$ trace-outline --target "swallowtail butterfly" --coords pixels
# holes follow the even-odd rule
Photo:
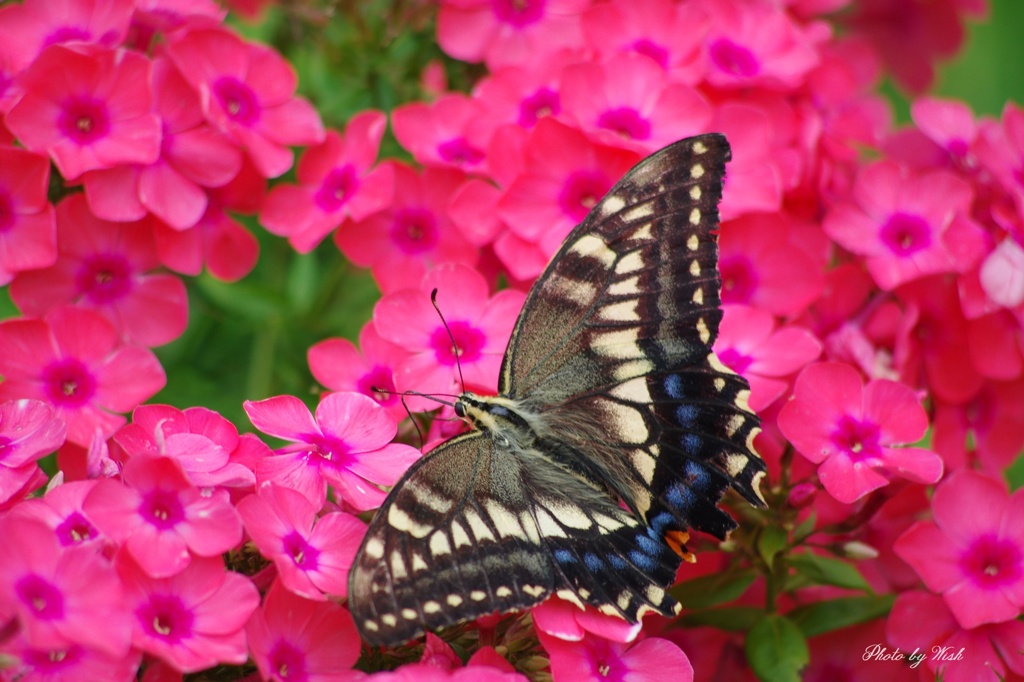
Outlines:
[[[502,362],[498,397],[462,393],[455,403],[455,413],[475,428],[440,445],[415,464],[394,487],[370,525],[350,572],[349,607],[366,643],[394,645],[429,631],[493,613],[527,608],[555,596],[636,622],[648,611],[673,616],[681,606],[667,593],[682,559],[693,560],[684,545],[692,528],[723,539],[737,523],[716,505],[730,486],[755,506],[765,506],[758,487],[766,467],[751,445],[760,423],[747,407],[748,383],[723,365],[711,350],[721,317],[715,229],[729,147],[723,135],[708,134],[676,142],[647,158],[627,173],[572,231],[528,294]]]

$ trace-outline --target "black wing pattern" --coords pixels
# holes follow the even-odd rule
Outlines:
[[[349,606],[367,643],[395,644],[432,629],[536,604],[553,595],[637,622],[647,610],[672,615],[679,606],[666,592],[686,551],[682,543],[691,528],[723,538],[736,522],[716,505],[729,486],[755,505],[764,505],[757,486],[765,467],[751,445],[760,423],[746,405],[748,383],[718,362],[711,349],[721,317],[715,228],[729,146],[722,135],[712,134],[682,140],[649,157],[629,172],[570,234],[530,292],[514,330],[502,367],[498,398],[463,395],[455,407],[478,429],[453,439],[428,454],[399,480],[372,522],[351,570]]]

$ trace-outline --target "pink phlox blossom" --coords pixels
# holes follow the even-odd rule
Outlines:
[[[561,49],[582,47],[583,39],[580,27],[580,14],[590,5],[590,0],[528,0],[522,3],[509,0],[445,0],[438,16],[437,40],[442,49],[451,56],[462,61],[475,62],[485,61],[491,71],[504,66],[527,63],[530,59],[538,60]]]
[[[488,119],[493,121],[493,125],[512,124],[524,130],[530,130],[540,120],[549,116],[558,116],[562,111],[562,102],[559,88],[562,70],[568,65],[580,61],[582,55],[577,51],[564,50],[549,56],[529,67],[519,65],[504,67],[487,74],[475,84],[472,92],[474,100],[486,110]],[[489,159],[487,168],[493,172]]]
[[[39,317],[58,306],[70,303],[99,312],[113,324],[126,342],[146,346],[162,345],[180,336],[187,325],[188,309],[187,296],[183,282],[176,276],[152,271],[158,267],[158,260],[152,231],[147,223],[113,223],[98,219],[90,211],[82,194],[72,194],[57,206],[58,260],[52,267],[22,273],[11,283],[11,297],[24,314]]]
[[[151,62],[141,54],[122,50],[93,50],[81,52],[59,45],[48,46],[18,80],[25,94],[8,112],[5,121],[8,128],[26,148],[34,152],[48,154],[66,180],[74,180],[86,171],[126,164],[152,164],[160,154],[161,133],[159,117],[152,111]]]
[[[968,321],[967,337],[971,364],[983,378],[999,381],[1009,381],[1020,377],[1024,368],[1024,336],[1021,323],[1013,314],[1006,310],[1000,310]]]
[[[269,481],[298,490],[316,505],[322,505],[326,497],[327,485],[333,486],[338,500],[360,511],[379,507],[386,495],[379,486],[391,486],[418,457],[420,453],[412,447],[391,442],[397,431],[397,421],[369,397],[358,393],[340,392],[326,395],[317,406],[315,417],[301,400],[292,396],[278,396],[259,401],[247,401],[244,405],[247,414],[256,428],[269,435],[292,442],[257,462],[256,472],[259,485]]]
[[[666,73],[653,61],[641,54],[616,54],[603,64],[589,62],[569,66],[563,71],[561,89],[565,118],[574,121],[597,142],[632,149],[644,155],[649,154],[675,141],[707,130],[711,119],[711,107],[701,94],[688,85],[670,82]]]
[[[934,80],[934,65],[941,58],[950,58],[958,49],[966,36],[959,15],[963,11],[957,7],[959,0],[908,0],[895,4],[888,0],[861,0],[853,5],[854,11],[842,19],[841,26],[851,34],[868,38],[897,82],[912,93],[917,94],[927,89]]]
[[[244,41],[230,31],[218,28],[191,30],[168,46],[168,55],[182,74],[199,93],[205,116],[216,126],[239,144],[262,175],[267,178],[279,176],[292,166],[293,156],[290,146],[315,144],[324,140],[324,129],[318,114],[308,101],[295,96],[296,76],[289,64],[272,48]]]
[[[255,476],[250,468],[231,457],[240,444],[239,434],[236,427],[216,412],[202,407],[192,407],[182,411],[168,405],[142,405],[133,410],[132,421],[114,434],[114,440],[130,458],[138,455],[167,456],[179,462],[191,483],[199,487],[221,486],[233,488],[252,488],[255,484]]]
[[[964,402],[953,403],[936,399],[933,420],[933,447],[942,456],[948,471],[975,466],[984,473],[999,475],[1014,463],[1024,447],[1024,379],[1005,382],[986,381],[977,393]]]
[[[29,645],[38,649],[76,644],[114,656],[126,655],[129,647],[130,625],[123,606],[121,585],[112,566],[99,552],[95,544],[62,546],[55,533],[40,520],[19,515],[0,517],[0,533],[4,540],[0,545],[0,613],[15,615],[20,631]]]
[[[57,260],[57,234],[54,208],[46,198],[50,175],[50,161],[44,156],[19,148],[0,146],[0,271],[10,273],[48,267]]]
[[[0,476],[5,476],[9,469],[17,469],[29,465],[34,465],[37,460],[54,451],[64,443],[66,435],[66,426],[49,404],[38,400],[28,399],[19,399],[0,402]]]
[[[799,87],[808,73],[818,62],[816,44],[831,36],[823,24],[798,25],[780,5],[761,3],[727,3],[707,1],[700,4],[708,16],[704,46],[707,72],[705,78],[713,86],[728,88],[746,88],[754,86],[770,89],[793,89]]]
[[[895,292],[903,307],[903,314],[895,346],[895,363],[904,381],[910,385],[926,385],[935,397],[949,402],[962,403],[976,394],[984,382],[983,378],[970,361],[971,355],[968,334],[969,326],[961,309],[956,283],[944,276],[934,276],[915,280],[902,286]]]
[[[350,119],[343,136],[334,130],[328,130],[322,143],[305,151],[297,166],[297,185],[281,184],[274,187],[267,196],[260,214],[260,223],[274,234],[288,237],[290,244],[302,254],[309,251],[348,217],[358,222],[375,212],[386,208],[393,194],[393,177],[390,164],[373,167],[386,125],[386,116],[378,110],[362,111]]]
[[[629,643],[635,640],[641,629],[641,623],[630,624],[621,618],[602,613],[590,606],[580,610],[578,605],[559,598],[549,598],[531,610],[535,626],[538,631],[567,642],[580,642],[587,636],[594,636],[616,642]]]
[[[84,512],[83,502],[98,481],[94,480],[67,481],[53,486],[41,497],[36,497],[25,501],[12,510],[11,515],[28,517],[40,521],[52,530],[62,547],[99,543],[95,547],[102,548],[104,542],[109,541]]]
[[[865,385],[856,370],[844,363],[824,362],[807,366],[796,379],[792,398],[782,409],[778,417],[778,427],[799,452],[812,462],[819,464],[818,475],[825,489],[840,502],[850,503],[889,483],[892,477],[906,478],[917,483],[935,483],[942,474],[942,460],[933,452],[922,448],[893,446],[919,441],[928,427],[927,416],[912,390],[904,384],[884,379],[872,380]]]
[[[704,74],[703,43],[708,27],[708,18],[699,3],[677,4],[668,0],[656,0],[642,3],[609,3],[595,4],[582,17],[583,33],[590,48],[603,56],[619,52],[640,54],[652,60],[668,74],[672,81],[692,85],[701,80]]]
[[[125,589],[125,601],[120,605],[132,617],[132,646],[155,657],[182,673],[196,672],[220,663],[238,665],[245,663],[247,659],[245,624],[259,605],[259,593],[251,581],[240,574],[226,570],[220,557],[197,557],[181,572],[167,578],[154,578],[138,566],[127,553],[122,552],[117,555],[117,569]]]
[[[242,155],[236,144],[205,121],[198,96],[168,59],[160,56],[153,63],[154,110],[161,118],[162,137],[160,158],[148,166],[127,166],[91,171],[82,176],[90,207],[97,217],[115,221],[141,220],[149,211],[173,229],[186,229],[193,226],[203,215],[207,206],[206,188],[224,185],[237,175],[241,165]]]
[[[978,131],[973,112],[967,104],[957,101],[940,99],[932,97],[921,97],[914,100],[911,106],[911,113],[913,120],[921,134],[946,154],[948,159],[957,164],[969,165],[968,156],[974,144]]]
[[[80,682],[135,682],[143,653],[134,649],[120,655],[114,655],[76,643],[64,644],[52,642],[33,645],[22,634],[0,643],[0,654],[5,659],[4,680],[59,682],[69,681]]]
[[[262,608],[255,611],[246,626],[249,649],[262,677],[270,682],[291,682],[295,680],[308,680],[312,682],[343,682],[365,678],[365,674],[352,669],[360,655],[359,637],[351,616],[343,607],[329,601],[310,601],[290,592],[279,582],[275,582],[265,596]]]
[[[898,539],[894,547],[897,554],[914,568],[931,591],[941,595],[962,628],[969,629],[988,623],[998,623],[1017,618],[1024,606],[1024,492],[1009,494],[1001,481],[973,471],[963,470],[953,474],[937,488],[931,503],[934,521],[919,521]]]
[[[722,282],[721,295],[723,303],[755,306],[780,316],[795,316],[821,297],[825,286],[825,266],[828,261],[828,245],[819,231],[786,214],[757,214],[746,215],[721,226],[719,269]]]
[[[258,258],[259,242],[232,213],[255,214],[259,210],[266,192],[266,180],[260,176],[251,163],[244,160],[239,174],[225,186],[207,189],[207,210],[194,227],[183,231],[176,230],[158,221],[154,223],[154,233],[160,261],[169,268],[182,274],[198,275],[205,266],[213,277],[229,282],[241,279],[253,269]]]
[[[338,338],[327,339],[310,347],[307,357],[311,372],[318,382],[332,391],[355,391],[369,396],[399,420],[407,416],[400,397],[395,391],[394,370],[409,354],[406,350],[381,338],[371,321],[360,330],[358,349],[350,340]]]
[[[499,257],[513,275],[521,280],[537,276],[569,232],[607,192],[640,158],[636,152],[591,142],[583,133],[546,117],[533,128],[526,143],[524,172],[508,188],[496,206],[496,213],[520,240],[520,244],[499,242],[495,247]],[[537,257],[521,258],[530,245],[537,250]]]
[[[462,661],[452,647],[446,642],[436,635],[431,632],[427,632],[425,637],[424,650],[419,662],[425,664],[444,670],[452,670],[462,666]]]
[[[674,643],[668,640],[654,637],[646,638],[632,644],[623,643],[588,634],[580,641],[568,641],[548,635],[541,630],[539,635],[541,643],[549,655],[553,680],[575,680],[592,682],[691,682],[694,678],[694,670],[686,654]]]
[[[27,0],[21,3],[9,5],[0,10],[0,42],[6,46],[5,50],[15,57],[15,65],[19,71],[29,66],[45,47],[56,44],[66,44],[72,46],[94,45],[109,48],[117,48],[126,37],[135,2],[131,0]]]
[[[725,365],[748,380],[751,386],[749,405],[754,412],[759,412],[783,395],[789,385],[788,378],[819,357],[822,349],[820,341],[808,330],[792,325],[776,328],[776,322],[771,314],[759,308],[737,305],[726,305],[723,310],[723,316],[714,346],[716,354]]]
[[[429,167],[420,172],[399,162],[387,161],[381,166],[394,175],[393,193],[386,209],[357,222],[348,222],[334,233],[335,243],[345,256],[361,267],[370,267],[382,291],[387,293],[416,286],[430,268],[444,262],[459,262],[470,266],[476,263],[477,251],[452,224],[447,213],[448,202],[465,178],[461,171],[449,168]]]
[[[915,174],[891,161],[880,161],[864,167],[858,175],[850,201],[839,203],[826,216],[823,227],[827,234],[845,248],[864,257],[869,271],[880,287],[888,291],[903,283],[934,273],[964,272],[979,260],[985,247],[983,229],[968,217],[973,194],[971,186],[948,171],[938,170]]]
[[[0,400],[30,398],[48,402],[67,426],[67,439],[84,447],[91,443],[96,429],[106,438],[126,421],[121,415],[156,393],[165,383],[165,373],[151,350],[139,347],[119,345],[115,328],[97,312],[64,306],[48,312],[43,319],[13,319],[0,322],[0,346],[5,350],[0,356],[0,373],[5,379],[0,385]]]
[[[924,670],[919,678],[940,679],[944,682],[974,682],[980,679],[1003,680],[1020,679],[1024,674],[1024,659],[1019,652],[1024,649],[1024,622],[1014,620],[964,629],[956,620],[948,605],[942,598],[923,591],[909,591],[898,594],[887,620],[887,643],[892,647],[898,647],[905,656],[916,651],[923,655],[919,668]]]
[[[225,489],[201,490],[189,481],[181,464],[173,458],[135,455],[125,464],[122,473],[124,482],[108,479],[100,480],[84,500],[83,508],[87,516],[103,533],[122,545],[142,570],[158,579],[180,573],[197,557],[215,557],[238,545],[242,538],[242,523]]]
[[[731,144],[733,157],[727,171],[722,203],[719,208],[722,220],[730,220],[747,213],[775,213],[780,210],[784,191],[800,177],[803,160],[801,155],[782,134],[769,109],[752,102],[736,101],[716,105],[710,129],[724,133]]]
[[[349,570],[366,529],[365,525],[355,517],[344,512],[331,512],[318,516],[318,507],[300,492],[271,482],[262,484],[257,493],[241,500],[236,506],[249,536],[265,558],[274,562],[281,582],[289,591],[308,599],[323,601],[326,594],[342,597],[346,596]]]
[[[449,93],[430,103],[414,102],[396,107],[391,114],[392,125],[396,139],[405,148],[410,151],[417,162],[425,166],[453,167],[471,174],[485,167],[487,146],[498,122],[486,114],[487,110],[481,101],[458,93]]]
[[[228,10],[215,0],[135,0],[135,8],[126,45],[141,52],[149,52],[160,34],[171,34],[190,25],[201,25],[205,22],[222,23]]]
[[[394,372],[397,389],[451,395],[463,391],[460,379],[465,380],[465,389],[488,393],[496,390],[499,369],[512,329],[525,297],[521,292],[509,289],[490,295],[487,284],[479,273],[461,264],[444,264],[427,273],[418,289],[403,290],[383,297],[374,308],[374,325],[381,337],[410,351],[411,355],[399,363]],[[433,409],[437,404],[416,396],[407,396],[410,409]],[[431,292],[436,289],[436,303],[444,317],[444,323],[431,303]]]
[[[999,307],[1011,309],[1018,318],[1024,318],[1024,264],[1024,248],[1016,237],[1006,236],[985,256],[979,271],[979,283],[989,301]]]
[[[448,670],[437,667],[429,663],[418,662],[402,666],[392,671],[375,673],[372,677],[373,682],[526,682],[528,678],[519,673],[499,668],[495,668],[487,664],[486,659],[482,659],[474,663],[474,658],[466,667]]]

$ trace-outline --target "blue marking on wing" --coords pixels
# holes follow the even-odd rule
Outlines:
[[[666,377],[664,381],[664,389],[667,395],[671,398],[678,400],[683,398],[683,384],[681,376],[677,374],[673,374]]]

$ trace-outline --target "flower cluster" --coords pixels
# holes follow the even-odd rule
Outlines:
[[[864,653],[873,644],[925,653],[921,665],[886,667],[884,676],[960,681],[1024,675],[1024,492],[1010,493],[1003,476],[1024,449],[1024,111],[1009,103],[998,120],[978,117],[962,102],[917,96],[910,125],[898,128],[876,86],[886,74],[918,96],[931,83],[935,63],[959,48],[965,19],[984,15],[985,0],[525,0],[443,0],[436,9],[436,42],[450,58],[473,64],[470,90],[450,91],[438,62],[423,68],[424,100],[357,112],[342,129],[326,129],[311,103],[296,95],[297,75],[278,51],[238,36],[214,0],[24,0],[0,7],[0,278],[20,314],[0,324],[0,679],[105,680],[172,679],[216,668],[267,680],[347,680],[372,672],[381,679],[521,680],[539,671],[556,679],[706,680],[792,677],[809,661],[805,679],[876,677],[879,664]],[[421,654],[409,648],[364,655],[343,598],[366,516],[420,454],[405,412],[437,407],[421,395],[495,391],[504,350],[528,289],[571,229],[631,166],[671,141],[706,131],[723,131],[731,143],[719,240],[724,315],[714,348],[723,364],[750,380],[749,405],[764,421],[757,445],[769,467],[769,505],[723,545],[695,539],[699,564],[685,566],[675,593],[685,608],[681,628],[654,617],[636,626],[554,599],[532,610],[532,620],[484,618],[453,647],[430,635]],[[147,404],[168,378],[152,348],[172,342],[189,327],[187,280],[205,270],[228,283],[246,277],[258,260],[257,242],[239,214],[303,255],[330,238],[346,261],[368,270],[381,294],[355,342],[333,336],[308,348],[309,370],[326,391],[313,410],[295,395],[252,396],[244,412],[276,449],[208,408]],[[414,161],[378,158],[390,120],[392,136]],[[426,439],[434,443],[458,429],[445,415],[431,421]],[[268,3],[238,0],[231,5],[253,17]],[[934,648],[964,652],[960,657],[930,656]]]

